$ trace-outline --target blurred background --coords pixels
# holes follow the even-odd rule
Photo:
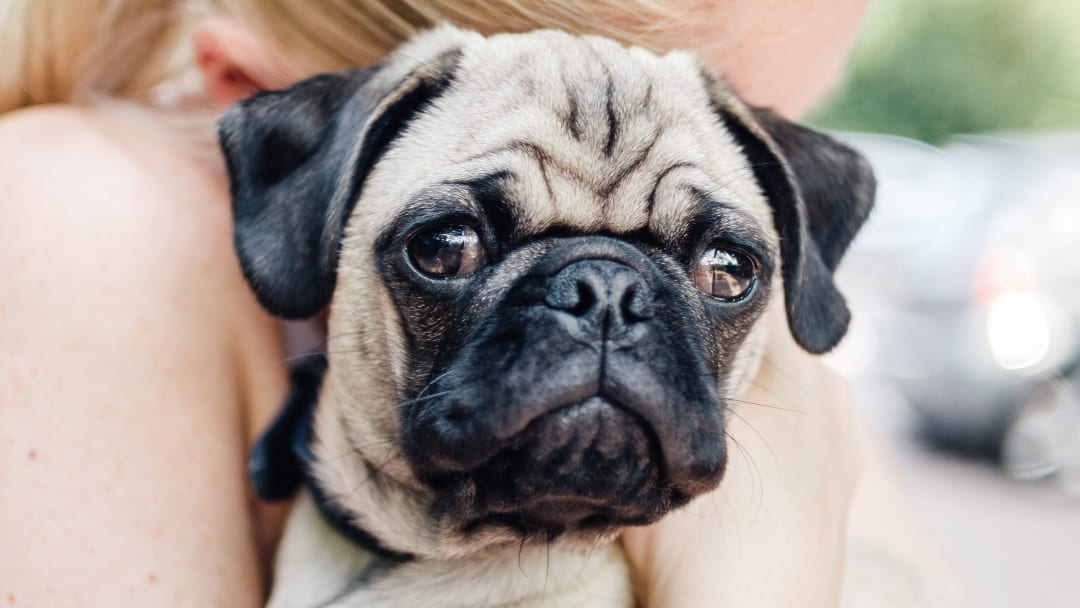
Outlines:
[[[896,464],[930,525],[961,571],[991,607],[1075,608],[1080,605],[1080,312],[1080,2],[1068,0],[873,0],[844,85],[809,118],[816,126],[835,131],[872,160],[879,179],[878,206],[841,267],[838,278],[855,314],[849,337],[828,360],[852,380],[856,400],[895,454]]]

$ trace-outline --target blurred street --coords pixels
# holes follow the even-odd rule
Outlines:
[[[878,206],[838,271],[838,281],[851,306],[854,318],[847,338],[827,360],[851,381],[857,406],[887,444],[910,492],[943,549],[989,608],[1076,608],[1080,603],[1080,393],[1076,392],[1080,354],[1080,272],[1075,247],[1080,228],[1080,133],[955,138],[939,148],[896,137],[869,135],[840,135],[868,156],[879,178]],[[1034,305],[1001,320],[992,313],[998,302],[1027,293]],[[1047,387],[1072,386],[1058,403],[1043,398]],[[995,323],[1010,330],[1011,341],[994,343]],[[1002,263],[1001,251],[1010,251],[1009,264]]]
[[[928,447],[913,439],[911,409],[894,390],[864,379],[853,386],[858,406],[890,447],[894,461],[927,523],[961,573],[982,596],[988,608],[1076,608],[1080,603],[1080,576],[1076,573],[1080,560],[1080,498],[1068,496],[1051,481],[1022,482],[1011,479],[992,463],[961,457]]]

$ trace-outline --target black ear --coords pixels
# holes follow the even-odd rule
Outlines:
[[[874,202],[876,182],[870,165],[858,152],[826,135],[786,120],[769,110],[755,110],[756,117],[779,148],[793,176],[806,211],[806,223],[809,235],[827,269],[833,273],[850,243],[870,213]]]
[[[283,90],[260,93],[232,107],[219,122],[218,130],[231,187],[235,245],[245,278],[266,310],[289,319],[313,316],[329,303],[334,289],[339,248],[344,229],[370,169],[410,119],[449,85],[460,52],[448,51],[431,64],[397,77],[380,67],[350,70],[316,76]]]
[[[725,125],[746,154],[755,176],[772,207],[775,225],[780,237],[783,277],[789,326],[797,342],[809,352],[822,353],[834,347],[845,334],[850,318],[846,303],[833,281],[833,274],[843,254],[870,212],[874,201],[875,180],[868,162],[854,150],[825,135],[790,122],[767,110],[751,109],[736,100],[725,86],[714,82],[714,104]]]

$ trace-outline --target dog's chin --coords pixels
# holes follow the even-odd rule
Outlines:
[[[593,541],[612,536],[626,526],[648,524],[690,499],[666,482],[661,451],[655,434],[639,416],[603,397],[594,397],[549,412],[535,419],[489,459],[467,471],[428,475],[426,481],[437,493],[441,508],[465,534],[485,534],[496,528],[513,532],[519,538],[579,540]]]

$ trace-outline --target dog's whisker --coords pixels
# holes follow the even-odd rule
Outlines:
[[[403,407],[426,401],[439,398],[451,394],[454,390],[448,390],[428,395],[421,395],[409,400],[398,403],[398,407]]]
[[[373,474],[370,470],[367,475],[366,475],[361,479],[346,493],[345,493],[344,497],[351,497],[357,494],[363,486],[365,486],[373,478]]]
[[[764,165],[753,165],[749,168],[736,168],[717,176],[717,183],[710,185],[703,190],[708,196],[716,195],[724,190],[728,189],[739,180],[750,179],[755,179],[753,167],[758,166],[766,166]]]
[[[808,391],[806,386],[783,368],[767,358],[762,359],[762,365],[767,366],[789,383],[794,392],[801,394],[806,394]]]
[[[362,452],[356,452],[367,465],[368,470],[368,474],[355,485],[349,492],[347,496],[355,495],[361,488],[377,476],[382,474],[386,466],[394,459],[400,456],[400,449],[395,445],[393,450],[388,451],[386,457],[380,464],[376,465],[365,458]],[[392,443],[390,442],[379,442],[382,443]]]
[[[727,401],[760,407],[778,410],[799,414],[806,414],[808,411],[778,405],[733,398],[728,397]]]
[[[430,395],[424,394],[433,387],[442,379],[451,373],[451,370],[447,370],[426,383],[422,389],[418,392],[416,396],[410,399],[398,402],[397,407],[405,407],[427,400],[436,398],[450,394],[452,390],[444,391]]]
[[[334,461],[338,461],[352,455],[357,455],[363,458],[367,450],[374,447],[382,445],[394,445],[394,440],[380,440],[361,445],[353,446],[345,452],[339,455],[331,457],[321,458],[321,460]]]
[[[381,474],[390,463],[392,461],[402,456],[401,448],[394,444],[393,449],[387,451],[385,458],[383,460],[375,469],[377,473]]]
[[[519,545],[517,560],[518,568],[522,575],[526,578],[530,578],[528,574],[525,571],[522,561],[522,556],[527,537],[527,534],[522,534],[521,539]],[[524,517],[522,517],[523,521],[524,524]]]
[[[754,427],[744,416],[733,410],[730,411],[733,414],[755,434],[769,451],[775,463],[778,463],[775,453],[765,436]],[[726,432],[727,436],[737,443],[738,443],[730,433],[731,432]],[[740,442],[739,447],[745,451],[745,449]]]
[[[421,395],[432,387],[444,378],[451,374],[451,370],[447,370],[437,376],[428,382],[423,389],[418,393]]]
[[[751,499],[756,501],[756,508],[760,510],[764,500],[764,479],[758,466],[756,460],[747,448],[737,439],[729,433],[725,431],[726,436],[736,447],[743,455],[743,461],[746,463],[747,471],[750,476],[752,481],[751,488]]]
[[[393,460],[402,456],[401,448],[396,441],[390,440],[382,440],[371,442],[362,446],[353,446],[351,451],[342,456],[342,458],[355,454],[366,467],[369,473],[365,479],[361,481],[353,491],[357,490],[368,481],[370,481],[374,476],[382,474],[384,470]],[[377,464],[371,461],[366,454],[367,449],[381,445],[389,445],[390,449],[386,451],[382,461]]]
[[[762,391],[774,397],[780,403],[792,403],[798,401],[798,395],[792,395],[790,391],[784,391],[789,394],[784,395],[778,392],[767,384],[758,384],[757,388]],[[799,389],[799,394],[804,394],[808,395],[812,394],[807,391]]]
[[[548,530],[545,535],[545,576],[542,590],[546,593],[548,583],[550,574],[550,565],[551,549],[553,541],[552,533]]]
[[[320,457],[320,461],[324,461],[328,463],[332,463],[339,462],[350,456],[360,454],[362,453],[355,449],[351,449],[343,453],[335,456]]]

